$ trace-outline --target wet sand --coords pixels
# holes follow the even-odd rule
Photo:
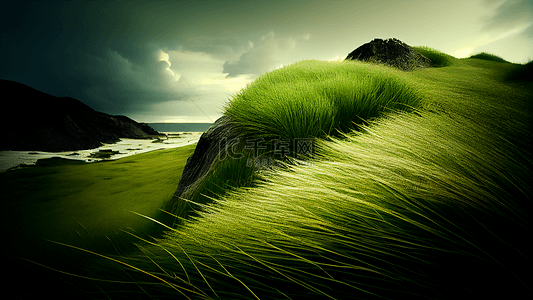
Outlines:
[[[116,160],[128,156],[156,150],[180,147],[192,144],[198,142],[202,132],[168,132],[166,138],[156,139],[122,139],[118,142],[113,144],[105,144],[100,147],[93,149],[73,151],[59,152],[27,151],[0,151],[0,172],[23,165],[34,165],[39,159],[43,159],[57,157],[74,160],[81,160],[89,163],[92,162],[106,160]],[[99,158],[94,156],[101,151],[117,151],[120,153],[112,155],[108,158]]]

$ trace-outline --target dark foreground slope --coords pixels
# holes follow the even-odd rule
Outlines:
[[[113,116],[96,111],[76,99],[65,97],[55,97],[16,82],[4,80],[0,80],[0,88],[3,94],[2,107],[0,118],[0,150],[27,150],[50,151],[66,151],[95,148],[104,143],[116,142],[120,138],[147,138],[158,133],[146,124],[138,123],[125,116]]]

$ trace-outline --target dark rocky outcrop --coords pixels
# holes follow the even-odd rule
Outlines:
[[[227,116],[223,116],[218,119],[215,122],[207,131],[202,134],[193,154],[188,159],[180,179],[177,189],[174,194],[174,200],[170,209],[168,210],[181,217],[184,217],[183,212],[185,203],[180,198],[188,199],[205,178],[216,162],[219,155],[227,155],[227,151],[231,151],[239,142],[239,135],[235,129]]]
[[[356,60],[381,63],[404,70],[412,70],[418,68],[422,68],[429,67],[432,61],[408,45],[395,38],[391,38],[386,40],[380,39],[375,39],[368,43],[364,44],[353,51],[346,57],[346,60]]]
[[[5,80],[0,80],[0,88],[4,96],[0,118],[0,150],[11,150],[56,151],[68,151],[97,148],[103,143],[111,143],[116,142],[121,138],[148,138],[160,134],[146,124],[138,123],[125,116],[113,116],[96,111],[78,100],[66,97],[55,97],[16,82]]]

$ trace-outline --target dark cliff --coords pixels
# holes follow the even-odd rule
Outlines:
[[[3,95],[2,108],[0,115],[0,150],[69,151],[94,148],[98,147],[103,143],[112,143],[117,141],[121,138],[147,138],[160,134],[146,124],[136,122],[126,116],[113,116],[96,111],[78,100],[67,97],[55,97],[31,88],[20,83],[6,80],[0,80],[0,87]]]

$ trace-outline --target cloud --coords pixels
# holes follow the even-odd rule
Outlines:
[[[198,95],[213,95],[215,94],[227,96],[236,92],[254,79],[254,76],[241,75],[231,78],[227,78],[223,71],[225,60],[217,58],[210,54],[203,52],[199,52],[179,50],[173,50],[168,52],[170,56],[169,61],[178,67],[171,69],[182,75],[177,85],[179,90],[185,92]]]
[[[213,121],[221,115],[222,109],[228,99],[235,93],[256,78],[249,76],[239,76],[232,78],[226,78],[226,74],[223,73],[223,67],[225,60],[219,58],[215,55],[199,51],[191,51],[180,49],[165,52],[161,51],[160,55],[163,62],[168,63],[168,72],[172,72],[178,80],[174,83],[175,95],[180,95],[181,97],[177,99],[155,104],[151,108],[153,115],[164,116],[167,121],[170,120],[193,119],[206,121]],[[143,116],[143,119],[149,119],[149,116]]]
[[[94,103],[95,109],[104,108],[111,113],[124,109],[128,111],[148,106],[154,103],[167,101],[185,96],[177,88],[177,83],[181,77],[171,69],[172,65],[163,51],[159,49],[148,53],[148,59],[128,59],[120,53],[107,47],[100,55],[88,55],[76,71],[81,73],[80,77],[85,79],[84,85],[86,94]]]
[[[124,53],[108,48],[98,55],[86,55],[85,59],[71,68],[83,82],[84,95],[89,101],[94,109],[113,114],[128,114],[134,116],[139,115],[135,112],[144,111],[143,119],[150,119],[149,114],[156,114],[169,116],[189,114],[210,119],[220,115],[221,110],[228,98],[253,80],[256,76],[244,75],[238,75],[227,79],[223,71],[226,60],[211,54],[199,51],[189,51],[178,48],[174,50],[163,49],[151,46],[139,50],[140,54],[128,57]],[[227,56],[232,57],[231,50]]]
[[[94,109],[112,114],[125,114],[151,120],[150,114],[167,116],[188,114],[192,116],[213,118],[220,115],[223,107],[230,97],[254,80],[258,75],[295,61],[294,55],[298,54],[296,45],[303,45],[312,37],[309,33],[292,38],[279,38],[271,32],[255,41],[239,38],[215,38],[211,44],[208,38],[196,37],[194,43],[167,47],[162,43],[148,43],[135,47],[113,47],[109,45],[102,50],[90,49],[70,67],[70,79],[75,77],[83,93],[82,98]]]
[[[522,37],[527,30],[531,30],[532,27],[527,24],[522,24],[524,25],[496,34],[490,34],[486,33],[480,36],[480,37],[469,42],[469,46],[459,49],[452,53],[452,56],[459,58],[463,58],[471,56],[475,52],[480,52],[477,49],[484,46],[492,44],[497,42],[501,44],[501,41],[506,39],[515,37],[521,33]]]
[[[460,58],[468,57],[477,52],[487,51],[502,53],[494,49],[501,49],[500,45],[504,45],[510,41],[514,41],[510,44],[516,44],[518,40],[532,40],[533,36],[533,0],[483,0],[487,10],[492,10],[491,14],[479,18],[482,23],[481,33],[477,36],[470,39],[465,46],[450,53],[454,56]],[[513,49],[509,49],[502,51],[507,53],[507,59],[510,61],[518,61],[517,56],[521,54]]]
[[[506,31],[513,30],[519,27],[523,27],[522,33],[532,32],[531,26],[533,26],[533,0],[505,0],[496,7],[493,14],[482,18],[483,26],[482,30],[489,31]],[[493,5],[497,2],[493,0],[485,0],[485,3],[489,5]]]
[[[214,59],[227,60],[236,60],[244,53],[248,51],[253,47],[253,43],[250,41],[242,38],[230,36],[196,36],[192,37],[188,37],[181,45],[181,50],[185,50],[195,52],[200,52],[208,54]]]
[[[249,74],[259,75],[267,71],[269,71],[291,62],[290,56],[296,51],[297,39],[291,38],[279,38],[274,35],[274,31],[270,33],[260,39],[256,44],[250,43],[251,47],[249,51],[243,53],[237,60],[231,61],[229,60],[225,62],[223,72],[227,74],[228,77],[235,77],[240,75]],[[298,39],[308,40],[310,39],[310,35],[306,34]]]
[[[528,26],[526,29],[523,30],[522,35],[523,36],[529,39],[533,39],[533,25]]]

